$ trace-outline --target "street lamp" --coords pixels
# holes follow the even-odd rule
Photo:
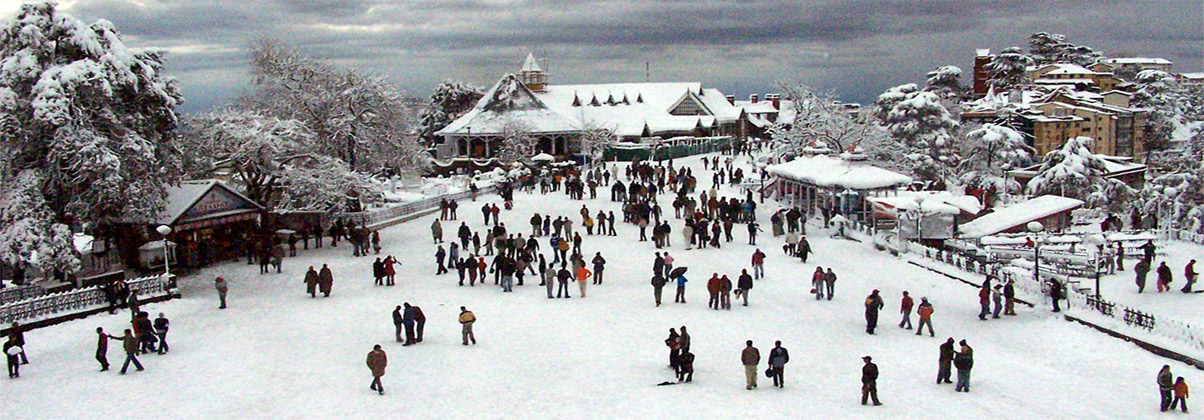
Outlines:
[[[166,225],[161,225],[156,228],[156,231],[163,237],[164,259],[165,272],[164,275],[165,279],[170,279],[169,259],[169,248],[167,236],[172,232],[172,228]]]
[[[1094,267],[1095,287],[1095,296],[1097,303],[1100,298],[1100,259],[1102,252],[1102,247],[1106,242],[1106,240],[1102,234],[1090,234],[1083,238],[1083,242],[1094,247],[1095,257]]]
[[[1039,274],[1039,252],[1041,243],[1041,239],[1038,235],[1044,230],[1044,226],[1038,221],[1031,221],[1026,226],[1027,229],[1034,234],[1034,280],[1040,288],[1042,284]]]

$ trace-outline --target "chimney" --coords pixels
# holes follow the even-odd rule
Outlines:
[[[759,102],[759,98],[757,94],[752,94],[749,96],[749,100],[751,104],[755,104]]]
[[[726,100],[730,103],[728,104],[734,105],[735,99],[735,95],[726,95]]]
[[[780,110],[780,94],[766,94],[766,99],[770,100],[774,109],[776,110]]]

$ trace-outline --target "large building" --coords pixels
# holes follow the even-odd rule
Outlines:
[[[1138,158],[1143,157],[1144,122],[1148,111],[1130,106],[1131,93],[1116,90],[1100,93],[1078,91],[1066,86],[1048,87],[1037,86],[1032,89],[998,94],[992,91],[982,98],[967,104],[961,116],[965,121],[992,122],[1004,116],[1012,116],[1014,125],[1025,134],[1030,146],[1034,148],[1038,157],[1058,148],[1069,138],[1084,136],[1095,139],[1094,152],[1098,154]]]
[[[673,83],[635,83],[556,85],[549,82],[549,77],[532,54],[528,55],[521,66],[519,73],[506,75],[487,91],[474,108],[435,134],[445,139],[437,150],[437,158],[493,158],[501,148],[503,141],[519,131],[536,139],[536,151],[567,158],[581,154],[581,140],[584,134],[593,130],[611,131],[620,141],[637,141],[643,138],[689,136],[731,136],[741,141],[748,136],[749,124],[747,112],[728,101],[722,92],[695,82]]]

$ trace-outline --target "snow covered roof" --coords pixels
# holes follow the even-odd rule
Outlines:
[[[535,58],[532,53],[529,53],[525,59],[521,67],[521,71],[526,72],[541,72],[543,71]]]
[[[961,237],[968,238],[977,238],[991,235],[1024,225],[1029,222],[1041,219],[1077,208],[1083,205],[1083,201],[1071,198],[1049,195],[1045,195],[1024,202],[1001,208],[990,214],[978,218],[961,226]]]
[[[1034,84],[1047,85],[1067,85],[1090,84],[1095,84],[1094,80],[1085,78],[1056,79],[1048,78],[1040,78],[1033,81]]]
[[[580,131],[582,126],[579,122],[552,110],[512,74],[507,74],[485,93],[472,109],[436,133],[438,135],[462,134],[501,135],[509,124],[522,124],[524,129],[539,133]]]
[[[1172,65],[1171,61],[1161,58],[1130,57],[1132,58],[1111,58],[1103,60],[1105,63],[1116,64],[1126,64],[1149,65]]]
[[[578,131],[589,126],[612,130],[620,137],[641,137],[647,129],[653,135],[672,132],[689,132],[699,128],[709,129],[723,123],[737,121],[744,111],[728,102],[718,89],[705,89],[698,82],[676,83],[639,83],[548,85],[541,92],[532,92],[512,75],[507,75],[485,94],[473,109],[435,134],[442,135],[500,134],[507,121],[520,121],[538,133]],[[696,111],[674,113],[679,107]]]
[[[1096,72],[1081,66],[1074,64],[1059,63],[1050,65],[1056,68],[1044,74],[1048,75],[1094,75]]]
[[[927,214],[937,213],[942,214],[956,215],[964,212],[971,215],[975,215],[982,211],[983,207],[976,197],[965,195],[957,195],[944,191],[899,191],[897,195],[885,197],[867,197],[868,201],[881,203],[892,208],[907,210],[916,210],[917,208]]]
[[[1190,73],[1181,73],[1180,76],[1185,79],[1190,80],[1204,80],[1204,72],[1192,72]]]
[[[891,171],[873,166],[853,163],[836,158],[821,156],[801,157],[786,163],[768,166],[766,170],[771,174],[790,180],[806,182],[825,187],[840,187],[848,189],[864,190],[896,187],[912,183],[911,177]]]
[[[251,207],[262,211],[264,207],[220,182],[216,180],[183,181],[179,186],[168,186],[164,210],[156,217],[155,224],[172,226],[187,215],[192,215],[198,210],[193,208],[203,199],[209,196],[211,200],[224,201],[220,198],[225,198],[225,203],[214,203],[212,210],[227,211],[227,207],[232,208],[236,207],[245,208]],[[216,194],[208,194],[214,189],[222,191]],[[244,201],[237,203],[230,203],[231,199]]]

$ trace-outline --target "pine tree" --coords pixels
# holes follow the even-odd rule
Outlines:
[[[442,140],[435,138],[434,133],[445,127],[457,118],[473,108],[484,92],[478,87],[458,81],[446,80],[436,86],[430,98],[428,106],[422,113],[418,124],[420,137],[427,145],[438,143]]]
[[[949,65],[936,68],[936,69],[927,73],[926,85],[924,91],[933,92],[947,104],[956,105],[964,98],[964,88],[959,81],[962,74],[962,70],[956,66]]]
[[[1007,126],[992,124],[984,124],[983,126],[966,134],[965,139],[963,157],[957,170],[961,173],[960,181],[966,185],[1003,192],[1017,190],[1019,185],[1015,180],[1006,177],[1006,172],[1031,164],[1031,148],[1027,146],[1021,133]]]
[[[113,24],[103,19],[89,25],[58,10],[53,3],[23,4],[15,19],[0,23],[0,162],[0,260],[9,265],[32,264],[46,271],[74,272],[80,267],[68,225],[100,226],[118,222],[149,223],[161,211],[167,185],[180,181],[180,160],[172,139],[177,120],[174,108],[183,101],[173,80],[162,75],[165,53],[153,49],[136,53],[127,49]]]
[[[1103,175],[1106,171],[1103,159],[1090,151],[1096,141],[1088,137],[1075,137],[1067,140],[1062,147],[1046,154],[1041,163],[1038,173],[1028,184],[1027,189],[1030,194],[1039,195],[1050,194],[1086,200],[1091,193],[1103,183]]]
[[[930,92],[918,92],[897,103],[887,116],[886,122],[887,128],[893,137],[903,145],[905,152],[904,157],[911,162],[913,172],[922,179],[933,181],[945,181],[959,161],[955,133],[959,125],[945,107],[941,105],[939,97]]]
[[[1027,67],[1033,64],[1033,60],[1026,55],[1017,47],[1009,47],[993,57],[990,63],[985,66],[990,75],[988,82],[998,93],[1027,86],[1030,82],[1027,78],[1026,71]]]

